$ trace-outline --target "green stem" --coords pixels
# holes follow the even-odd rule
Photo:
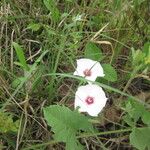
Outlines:
[[[149,108],[150,108],[150,104],[148,104],[143,101],[142,101],[139,99],[126,93],[121,91],[117,89],[102,83],[96,82],[91,81],[91,83],[96,84],[104,88],[109,90],[120,94],[127,97],[135,100],[139,102],[140,103],[144,104],[145,105]],[[60,76],[66,78],[67,77],[79,80],[86,81],[84,82],[89,81],[89,80],[76,76],[72,75],[73,74],[58,73],[51,73],[43,75],[43,77],[50,76],[57,76],[55,75]]]
[[[119,133],[132,131],[132,128],[127,128],[129,129],[125,129],[110,131],[103,132],[95,133],[85,133],[79,136],[76,137],[78,138],[84,138],[94,136],[104,135],[111,134]]]
[[[136,68],[132,71],[131,76],[124,88],[122,92],[125,93],[128,88],[133,80],[136,76],[137,72],[141,69],[142,65],[140,65],[140,66]],[[122,99],[123,95],[121,95],[119,99],[119,101]]]
[[[119,133],[132,131],[132,128],[127,128],[129,129],[124,129],[112,131],[101,132],[97,133],[85,133],[78,136],[76,137],[79,138],[87,138],[93,136],[105,135],[110,134],[114,134]],[[54,140],[52,141],[51,141],[41,144],[34,145],[30,147],[22,149],[25,150],[29,150],[37,148],[44,146],[56,144],[59,142]]]

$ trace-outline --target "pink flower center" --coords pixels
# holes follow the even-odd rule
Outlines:
[[[85,99],[85,102],[89,105],[93,104],[94,102],[94,98],[89,96]]]
[[[92,73],[91,70],[87,69],[86,68],[83,72],[85,76],[91,76]]]

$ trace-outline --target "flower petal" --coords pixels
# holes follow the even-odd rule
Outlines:
[[[97,116],[99,113],[103,108],[106,105],[107,99],[104,92],[102,88],[97,85],[93,84],[87,84],[89,85],[81,86],[77,89],[77,91],[75,95],[75,108],[80,107],[79,110],[79,112],[87,112],[89,115],[93,116]],[[87,103],[86,101],[87,97],[92,97],[94,99],[93,103]]]
[[[95,81],[98,76],[102,77],[104,76],[104,72],[102,67],[100,63],[96,61],[90,59],[82,58],[83,59],[78,59],[77,62],[77,67],[75,73],[74,71],[74,75],[76,75],[84,77],[88,80],[93,81]],[[89,72],[86,76],[85,72],[86,70],[86,73],[89,69]]]

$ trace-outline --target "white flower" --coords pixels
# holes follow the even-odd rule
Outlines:
[[[82,58],[84,59],[78,59],[77,62],[77,67],[75,73],[74,71],[74,75],[76,75],[84,77],[88,80],[93,81],[95,81],[98,76],[101,77],[103,77],[105,75],[102,67],[100,63],[96,61],[94,61],[90,59]]]
[[[89,85],[81,86],[79,87],[75,95],[75,110],[78,106],[79,108],[79,112],[86,112],[90,115],[93,116],[97,116],[101,110],[102,110],[106,103],[107,99],[105,95],[105,93],[102,88],[97,85],[93,84],[87,84]]]

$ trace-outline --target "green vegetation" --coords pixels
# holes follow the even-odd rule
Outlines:
[[[103,149],[105,150],[128,149],[146,150],[150,149],[150,50],[150,41],[149,37],[150,33],[150,18],[149,16],[150,4],[149,0],[56,0],[1,0],[0,3],[0,149],[17,150],[54,150],[58,150]],[[105,107],[98,117],[92,117],[83,112],[83,114],[74,109],[74,96],[78,86],[87,82],[87,79],[72,75],[76,67],[76,60],[80,58],[87,58],[101,62],[105,75],[104,77],[98,77],[94,83],[102,87],[106,93],[108,100]]]

